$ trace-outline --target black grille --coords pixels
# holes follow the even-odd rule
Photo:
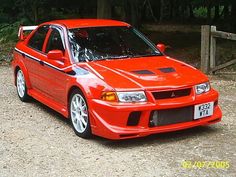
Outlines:
[[[152,93],[155,99],[161,99],[176,98],[185,96],[189,96],[191,92],[191,88],[187,88],[187,89],[174,90],[170,91],[166,91],[154,92]]]
[[[131,112],[129,115],[128,119],[127,126],[134,126],[138,125],[140,119],[141,113],[140,111],[134,111],[136,112]]]
[[[179,123],[191,121],[193,120],[193,116],[194,108],[193,106],[189,106],[187,107],[171,109],[167,109],[163,110],[152,111],[150,115],[150,127],[167,125]],[[153,115],[156,114],[155,116]]]

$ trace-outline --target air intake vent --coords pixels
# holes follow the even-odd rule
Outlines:
[[[132,73],[139,74],[156,74],[148,70],[137,70],[135,71],[131,71]]]
[[[137,126],[139,122],[141,114],[141,112],[139,111],[134,111],[136,112],[131,112],[128,118],[127,126]]]
[[[155,99],[165,99],[176,98],[190,95],[191,91],[191,88],[187,88],[187,89],[176,90],[168,91],[154,92],[152,93]]]
[[[170,67],[166,68],[161,68],[157,69],[164,73],[169,73],[176,72],[176,70],[174,68]]]

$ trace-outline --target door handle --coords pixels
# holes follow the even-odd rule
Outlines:
[[[39,61],[39,64],[43,66],[44,66],[44,62],[43,61]]]

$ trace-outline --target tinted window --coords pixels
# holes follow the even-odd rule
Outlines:
[[[62,41],[60,34],[60,32],[56,29],[53,28],[51,33],[49,39],[46,49],[46,53],[47,53],[52,50],[60,50],[64,52],[64,49]]]
[[[42,51],[44,41],[47,33],[49,29],[49,27],[47,26],[41,26],[43,27],[39,27],[38,29],[30,39],[28,45],[28,46],[37,50]]]

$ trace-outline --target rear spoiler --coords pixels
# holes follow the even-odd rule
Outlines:
[[[23,40],[26,38],[26,34],[25,36],[24,33],[26,31],[31,31],[35,30],[38,26],[21,26],[19,27],[18,36],[19,40]]]

